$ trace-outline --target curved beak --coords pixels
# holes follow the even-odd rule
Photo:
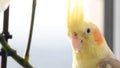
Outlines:
[[[80,50],[82,46],[82,40],[77,37],[79,36],[75,36],[74,35],[70,36],[70,38],[72,43],[72,47],[74,51],[80,51]]]

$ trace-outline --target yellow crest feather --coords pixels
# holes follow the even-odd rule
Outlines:
[[[84,21],[84,17],[82,5],[82,0],[68,0],[68,7],[67,16],[67,20],[68,30],[74,30],[73,29],[73,28],[77,28],[79,24],[83,22]],[[72,29],[71,29],[71,28],[72,28]]]

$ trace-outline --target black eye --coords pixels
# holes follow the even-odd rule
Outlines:
[[[87,28],[87,33],[90,33],[91,32],[90,28]]]

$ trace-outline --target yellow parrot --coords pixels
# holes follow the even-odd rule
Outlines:
[[[73,59],[72,68],[115,68],[113,67],[109,64],[109,63],[105,65],[104,64],[100,64],[103,66],[99,66],[99,63],[102,62],[103,59],[107,57],[107,58],[111,58],[114,59],[115,57],[114,55],[108,46],[104,37],[101,33],[97,27],[97,26],[92,23],[85,21],[84,18],[83,10],[82,5],[82,0],[75,0],[75,1],[74,5],[71,4],[71,0],[69,0],[68,3],[67,21],[68,36],[69,36],[72,43],[73,53]],[[118,68],[120,68],[119,66]]]

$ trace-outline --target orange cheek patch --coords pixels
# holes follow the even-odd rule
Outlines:
[[[99,30],[98,31],[97,29],[93,31],[93,34],[94,38],[98,45],[102,44],[103,42],[102,36]]]

